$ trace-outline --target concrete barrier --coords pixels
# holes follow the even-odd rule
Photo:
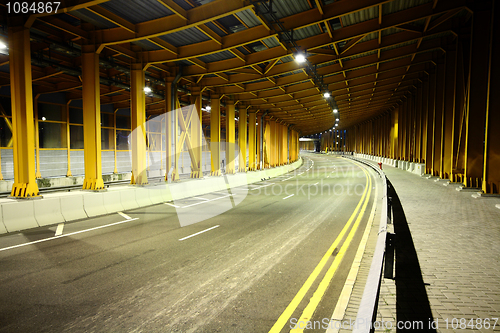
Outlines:
[[[104,206],[108,214],[111,213],[115,213],[119,211],[123,211],[124,209],[121,203],[121,199],[120,192],[118,191],[109,190],[107,191],[102,193]]]
[[[149,197],[149,198],[153,205],[158,204],[164,202],[162,191],[163,188],[166,188],[167,185],[165,184],[160,184],[162,185],[157,185],[148,187]]]
[[[4,224],[3,220],[3,216],[1,210],[1,204],[0,207],[0,234],[4,234],[8,232]]]
[[[103,196],[101,192],[97,192],[93,193],[87,193],[83,194],[84,208],[88,216],[89,217],[93,217],[107,214],[107,212],[104,206]]]
[[[135,191],[133,188],[128,187],[120,190],[120,200],[124,210],[129,210],[134,209],[139,207],[139,206],[136,200],[136,196]]]
[[[414,168],[412,172],[420,176],[424,175],[425,171],[425,164],[414,163]]]
[[[61,211],[61,203],[59,197],[46,197],[40,200],[34,200],[34,210],[35,218],[39,226],[44,226],[66,222],[64,218]]]
[[[72,193],[70,192],[60,197],[61,211],[63,216],[66,221],[70,221],[87,218],[88,217],[84,209],[83,196],[82,192]]]
[[[137,204],[141,207],[149,206],[153,204],[150,198],[149,194],[149,190],[147,186],[143,186],[145,187],[138,187],[134,189]]]
[[[2,211],[3,221],[6,228],[8,232],[18,231],[28,229],[35,228],[39,226],[35,218],[34,205],[33,200],[18,200],[11,203],[6,203],[2,204]]]

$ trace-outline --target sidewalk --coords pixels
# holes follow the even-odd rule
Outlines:
[[[395,280],[382,280],[377,320],[403,322],[415,317],[415,313],[424,311],[420,292],[413,279],[412,285],[408,285],[408,274],[410,269],[415,280],[415,271],[420,267],[424,294],[428,299],[428,303],[437,332],[483,332],[500,331],[500,318],[493,329],[496,319],[500,317],[500,210],[496,207],[500,202],[500,197],[471,197],[476,192],[466,191],[457,191],[455,185],[443,186],[443,181],[435,181],[392,167],[384,165],[384,171],[393,185],[404,211],[403,221],[398,221],[394,215],[394,226],[397,241],[404,237],[404,215],[411,239],[404,239],[405,247],[412,239],[418,262],[411,267],[400,267],[412,261],[411,253],[396,253],[396,263]],[[377,331],[389,332],[383,329]]]

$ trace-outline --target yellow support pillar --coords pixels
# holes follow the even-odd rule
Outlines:
[[[219,95],[212,95],[211,103],[210,124],[211,144],[210,142],[211,156],[211,176],[221,176],[220,163],[220,141],[221,137],[220,130],[220,102]]]
[[[256,153],[257,155],[256,148],[256,112],[249,113],[248,138],[249,160],[249,170],[251,171],[255,171],[256,169]]]
[[[500,56],[500,31],[500,5],[494,2],[492,13],[489,65],[488,74],[488,86],[486,111],[485,142],[484,153],[483,174],[482,189],[485,193],[496,194],[500,193],[500,160],[500,132],[497,127],[500,122],[500,114],[498,111],[500,104],[500,97],[498,93],[500,85],[500,81],[497,74],[499,69],[497,58]]]
[[[100,106],[99,57],[96,53],[93,45],[84,45],[82,49],[82,79],[83,85],[82,89],[83,103],[84,153],[85,177],[83,185],[83,189],[90,190],[102,190],[104,187],[102,176],[101,155],[101,129]]]
[[[238,134],[239,146],[239,172],[246,172],[246,161],[247,139],[247,109],[243,107],[239,109]],[[255,129],[255,122],[254,127]]]
[[[131,77],[131,114],[132,136],[131,144],[132,156],[132,171],[131,184],[141,185],[148,184],[146,166],[146,134],[145,125],[146,121],[145,100],[145,95],[144,91],[145,83],[145,73],[142,68],[142,64],[132,64]]]
[[[265,125],[264,129],[263,148],[263,163],[263,168],[267,168],[271,167],[271,152],[272,146],[271,142],[272,140],[271,129],[270,120],[266,121],[264,120]]]
[[[226,146],[225,144],[226,152],[226,174],[235,174],[235,109],[234,100],[230,99],[226,103]]]
[[[191,87],[191,104],[193,104],[194,109],[193,111],[194,113],[191,120],[191,138],[192,152],[195,157],[196,165],[194,165],[192,160],[191,167],[191,178],[203,178],[202,163],[202,134],[203,136],[202,127],[202,90],[198,87]]]
[[[14,177],[14,182],[11,193],[11,197],[19,197],[26,198],[39,196],[39,191],[36,180],[35,173],[35,159],[33,105],[32,90],[31,62],[30,41],[30,34],[29,29],[22,27],[10,27],[8,31],[10,46],[10,72],[11,94],[11,104],[13,129],[12,133],[13,139]]]

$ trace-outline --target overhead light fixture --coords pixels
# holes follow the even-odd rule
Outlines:
[[[302,53],[297,53],[295,56],[295,61],[300,64],[300,63],[304,63],[306,60],[306,58],[304,54]]]
[[[42,116],[41,120],[44,121],[46,120],[46,117]]]
[[[339,121],[339,118],[337,118],[336,121]]]
[[[145,87],[144,88],[144,92],[147,94],[151,93],[152,91],[151,87],[147,86]]]
[[[338,109],[333,109],[333,112],[336,113],[338,112]]]
[[[7,49],[7,45],[4,43],[0,41],[0,50],[4,50]]]
[[[207,105],[206,108],[207,111],[210,111],[211,110],[211,106],[209,105]]]
[[[329,98],[331,96],[329,92],[325,92],[323,95],[324,98]]]

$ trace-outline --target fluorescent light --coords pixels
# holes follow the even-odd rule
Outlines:
[[[42,116],[41,120],[44,121],[46,120],[46,117]]]
[[[7,45],[4,43],[0,41],[0,50],[2,50],[7,49]]]
[[[336,113],[338,112],[338,109],[333,109],[333,112]]]
[[[210,111],[211,110],[211,106],[209,105],[207,105],[206,108],[207,111]]]
[[[306,60],[306,58],[304,54],[300,53],[299,53],[295,55],[295,61],[298,63],[304,63]]]
[[[330,97],[330,93],[329,92],[325,92],[323,95],[324,98],[329,98]]]
[[[339,118],[337,118],[336,121],[339,121]]]
[[[146,86],[145,88],[144,86],[144,92],[147,94],[152,92],[152,89],[150,87]]]

